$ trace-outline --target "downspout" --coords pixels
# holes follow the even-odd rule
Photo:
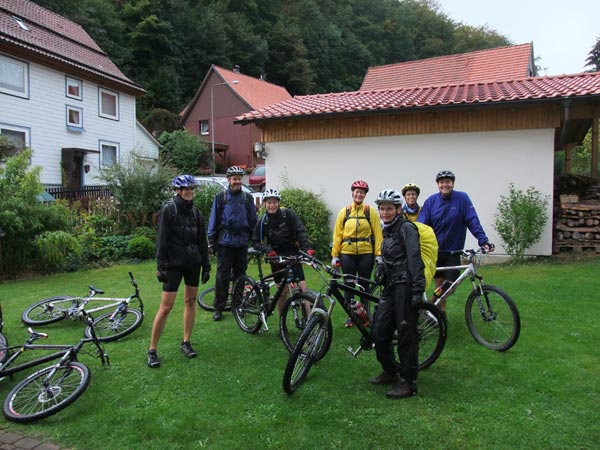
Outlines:
[[[564,148],[565,144],[565,139],[567,127],[568,123],[570,119],[570,110],[571,100],[567,100],[563,102],[564,113],[563,116],[563,125],[561,129],[559,143],[559,148]]]

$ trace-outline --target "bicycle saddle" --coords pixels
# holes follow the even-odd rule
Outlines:
[[[104,294],[104,291],[96,288],[92,285],[90,285],[89,288],[91,294]]]

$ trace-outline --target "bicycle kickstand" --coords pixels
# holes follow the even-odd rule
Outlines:
[[[348,346],[347,349],[350,354],[355,358],[357,357],[362,350],[362,346],[360,346],[355,350],[353,350],[351,346]]]

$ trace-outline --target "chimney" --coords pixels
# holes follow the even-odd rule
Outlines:
[[[233,72],[238,74],[242,73],[240,71],[240,66],[238,65],[234,65],[233,68]]]

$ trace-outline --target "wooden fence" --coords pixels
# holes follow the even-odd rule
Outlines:
[[[46,192],[56,199],[77,200],[84,198],[104,198],[113,196],[107,186],[97,185],[93,185],[91,186],[85,186],[79,190],[72,190],[62,187],[47,187]]]

